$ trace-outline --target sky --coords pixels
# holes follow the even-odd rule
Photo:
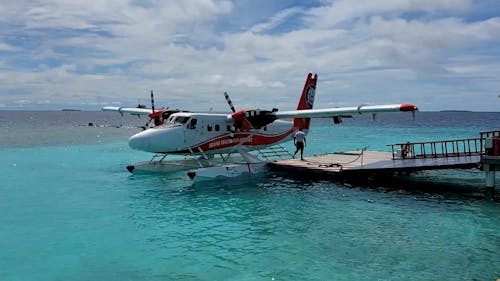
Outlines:
[[[413,103],[423,111],[451,110],[500,111],[500,6],[498,0],[382,0],[361,1],[349,0],[290,1],[274,0],[176,0],[102,0],[98,1],[64,0],[0,0],[0,110],[58,110],[64,108],[99,110],[104,105],[135,106],[139,102],[149,105],[149,92],[154,89],[156,105],[189,110],[229,111],[223,95],[227,90],[236,108],[249,108],[290,110],[295,108],[308,72],[318,73],[315,108],[402,103]]]

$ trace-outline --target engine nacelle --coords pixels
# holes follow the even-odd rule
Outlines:
[[[236,129],[243,131],[247,131],[251,129],[259,129],[271,123],[277,119],[272,111],[255,109],[256,110],[241,110],[236,112],[232,114],[227,117],[227,122],[233,124]]]

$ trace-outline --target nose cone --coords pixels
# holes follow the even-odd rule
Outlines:
[[[158,153],[163,153],[172,152],[176,150],[179,145],[179,142],[184,142],[180,135],[178,128],[152,128],[136,134],[129,138],[128,145],[133,149],[147,152]]]
[[[150,130],[146,130],[144,131],[136,134],[130,137],[128,141],[128,145],[133,149],[143,151],[149,151],[151,142],[151,135],[148,131]]]

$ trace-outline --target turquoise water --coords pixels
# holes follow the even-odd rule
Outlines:
[[[126,164],[147,159],[148,155],[128,148],[126,139],[136,128],[96,127],[80,126],[92,118],[93,122],[104,123],[118,118],[100,113],[71,113],[62,123],[60,114],[38,113],[36,126],[29,122],[11,120],[10,113],[0,112],[2,135],[7,131],[19,137],[2,138],[0,179],[0,280],[403,280],[494,280],[500,277],[500,204],[477,195],[484,184],[483,174],[475,170],[421,173],[405,180],[397,180],[389,187],[371,183],[362,186],[294,178],[283,174],[270,174],[228,181],[215,181],[193,184],[183,174],[130,176],[125,169]],[[497,129],[500,113],[487,115],[468,113],[443,114],[421,113],[414,123],[410,118],[395,120],[381,118],[375,122],[361,118],[333,127],[326,120],[315,122],[308,138],[307,155],[366,147],[375,150],[388,150],[386,144],[408,140],[415,141],[460,137],[476,137],[479,131]],[[464,193],[449,190],[454,188],[479,191]]]

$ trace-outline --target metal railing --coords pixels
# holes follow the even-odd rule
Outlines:
[[[451,157],[481,155],[485,153],[484,143],[486,138],[495,137],[500,137],[500,130],[492,131],[480,132],[480,137],[478,138],[461,139],[451,140],[436,141],[405,143],[390,144],[392,151],[393,159],[405,159]]]
[[[480,155],[482,150],[482,142],[480,138],[473,138],[469,139],[450,140],[422,142],[393,144],[389,145],[392,149],[393,155],[393,159],[398,158],[429,158],[448,157],[465,156]]]
[[[280,159],[291,158],[292,154],[282,146],[278,144],[273,146],[257,150],[259,156],[267,161],[275,160]]]

